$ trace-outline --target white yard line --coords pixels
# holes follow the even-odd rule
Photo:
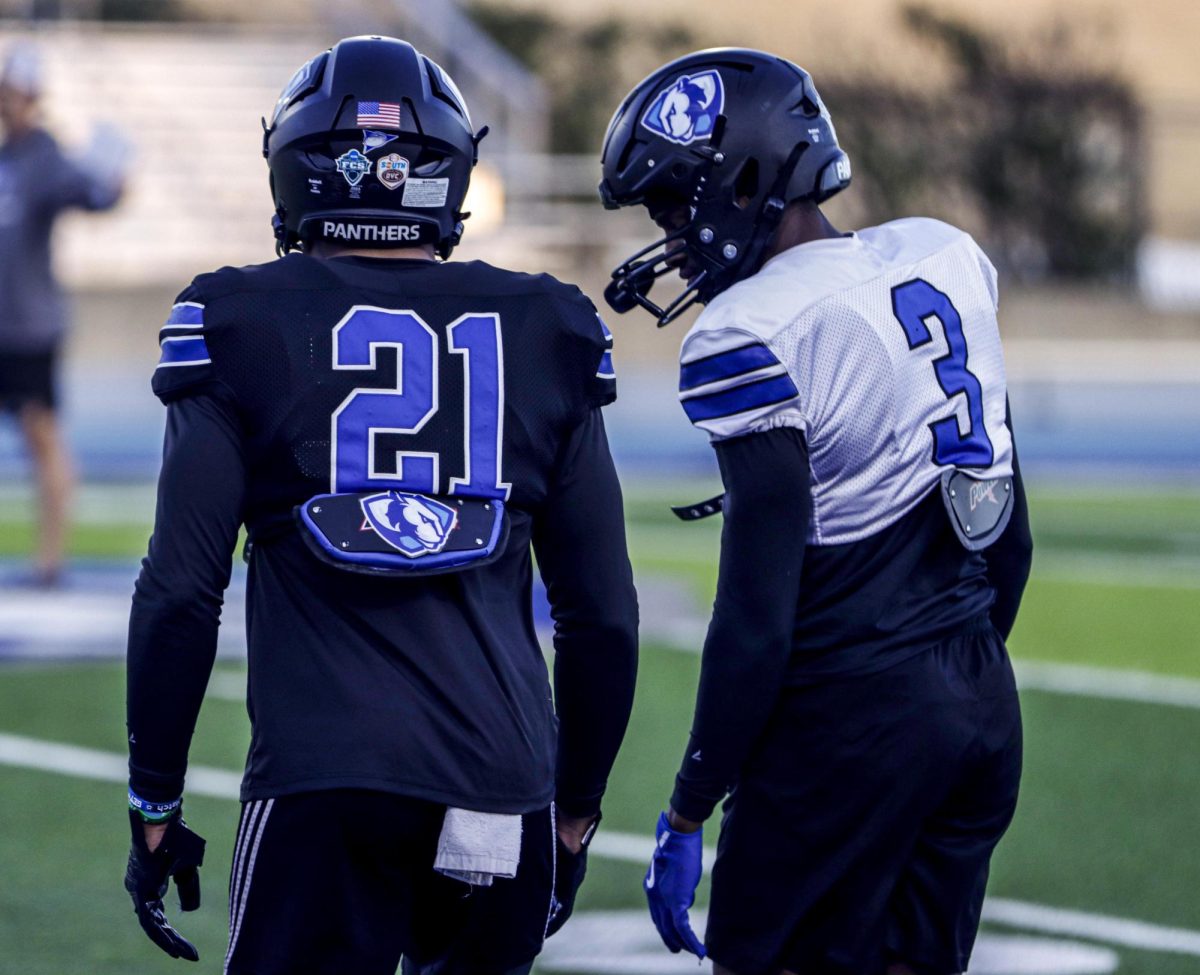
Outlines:
[[[1052,934],[1074,936],[1126,947],[1200,957],[1200,932],[1151,924],[1147,922],[1046,906],[1003,898],[987,898],[982,916],[987,923]],[[0,765],[29,769],[124,785],[127,780],[127,761],[124,755],[32,738],[0,733]],[[645,865],[654,842],[648,832],[642,835],[600,830],[590,848],[593,856]],[[241,775],[228,770],[192,765],[187,773],[187,795],[237,800]],[[706,849],[706,868],[710,867],[714,851]]]
[[[1200,680],[1128,670],[1022,660],[1013,662],[1019,688],[1065,695],[1200,709]]]
[[[0,733],[0,765],[64,774],[74,777],[125,784],[128,778],[127,756],[93,749],[25,737]],[[238,799],[241,777],[240,773],[202,766],[190,766],[187,775],[187,789],[189,794],[226,799]]]
[[[1018,660],[1013,662],[1020,689],[1046,693],[1195,709],[1200,709],[1200,680],[1131,670],[1026,660]],[[206,696],[218,700],[239,703],[245,700],[245,674],[220,672],[212,675]],[[703,636],[701,632],[696,640],[671,641],[672,649],[691,653],[702,644]]]
[[[1141,671],[1015,659],[1014,667],[1019,687],[1023,690],[1109,700],[1127,701],[1200,710],[1200,679],[1156,674]],[[679,620],[677,629],[648,637],[661,639],[672,652],[698,653],[703,643],[703,631],[692,635],[693,639],[682,639],[686,626]]]
[[[1176,555],[1152,556],[1057,551],[1035,555],[1033,582],[1041,581],[1124,588],[1153,588],[1191,590],[1200,589],[1200,561],[1193,557]]]
[[[1200,932],[1162,926],[1106,915],[1056,908],[1001,898],[987,898],[983,910],[983,920],[990,923],[1039,932],[1080,937],[1124,947],[1173,953],[1200,957]]]

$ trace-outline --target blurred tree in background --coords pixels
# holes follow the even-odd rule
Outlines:
[[[598,153],[609,121],[620,99],[644,75],[666,61],[687,53],[699,45],[688,28],[674,25],[656,26],[614,15],[581,24],[567,22],[556,15],[529,9],[515,9],[497,0],[477,0],[467,8],[474,21],[545,82],[551,96],[551,151],[559,153]]]
[[[967,22],[920,6],[909,6],[904,14],[906,25],[928,44],[949,70],[948,84],[913,85],[902,80],[857,76],[820,79],[820,86],[855,166],[856,184],[866,220],[879,220],[909,213],[926,213],[959,222],[985,240],[996,260],[1020,278],[1124,279],[1133,273],[1137,247],[1146,226],[1143,114],[1130,85],[1118,77],[1101,56],[1084,52],[1069,28],[1055,25],[1034,38],[996,37]]]
[[[1123,279],[1131,276],[1146,217],[1143,175],[1143,114],[1130,85],[1117,76],[1102,56],[1082,50],[1076,29],[1049,27],[1033,38],[1001,35],[925,6],[906,7],[903,22],[930,50],[930,68],[921,78],[886,76],[871,71],[821,75],[817,80],[855,169],[855,191],[838,200],[858,223],[873,223],[913,214],[937,216],[964,226],[982,240],[998,264],[1019,278]],[[546,82],[552,98],[552,152],[597,153],[608,121],[620,98],[645,74],[667,60],[716,41],[697,37],[686,27],[656,27],[613,16],[580,25],[539,10],[517,10],[495,0],[476,0],[469,9],[476,22]]]
[[[153,21],[182,21],[195,19],[194,11],[186,10],[179,0],[28,0],[23,11],[31,20],[75,19],[126,22]]]

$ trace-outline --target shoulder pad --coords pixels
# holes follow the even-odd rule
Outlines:
[[[972,248],[975,254],[984,282],[992,301],[993,309],[998,310],[998,276],[996,268],[988,256],[972,238],[971,240]]]
[[[159,334],[160,358],[152,379],[152,390],[165,403],[184,394],[192,388],[213,379],[214,374],[205,333],[204,313],[205,305],[196,287],[189,287],[179,296]]]
[[[546,274],[544,277],[555,286],[548,292],[560,300],[565,309],[566,324],[584,350],[586,374],[584,384],[589,405],[594,408],[608,405],[616,399],[616,376],[613,358],[613,335],[590,299],[576,286],[563,283]]]
[[[706,431],[715,439],[726,439],[782,425],[804,427],[798,388],[781,360],[767,344],[752,333],[731,329],[695,331],[685,340],[680,363],[679,395],[684,411],[694,425]]]
[[[597,311],[594,318],[599,327],[604,349],[600,357],[594,379],[590,386],[591,399],[594,406],[604,406],[616,400],[616,376],[613,358],[613,335]]]

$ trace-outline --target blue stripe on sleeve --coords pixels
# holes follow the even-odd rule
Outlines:
[[[779,359],[764,345],[755,343],[681,364],[679,389],[685,391],[719,380],[729,378],[759,369],[779,364]]]
[[[159,366],[169,365],[176,366],[202,364],[211,361],[205,339],[201,336],[165,340],[162,344]]]
[[[601,358],[598,370],[596,375],[600,378],[615,378],[615,370],[611,352],[606,351]]]
[[[194,302],[182,302],[174,305],[166,324],[168,326],[178,325],[183,326],[198,326],[204,324],[203,317],[204,306]]]
[[[682,405],[688,417],[693,423],[732,415],[784,402],[797,396],[798,390],[789,375],[780,375],[745,384],[723,391],[683,400]]]
[[[597,319],[601,327],[605,340],[611,342],[613,339],[613,335],[601,316],[597,313]]]

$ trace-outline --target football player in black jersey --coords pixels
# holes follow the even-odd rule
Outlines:
[[[220,607],[240,526],[248,530],[248,708],[252,725],[231,885],[228,973],[394,973],[403,955],[406,973],[521,973],[570,912],[609,773],[627,723],[635,679],[637,608],[624,537],[622,503],[599,409],[615,398],[610,335],[583,294],[549,276],[520,274],[477,263],[445,263],[462,232],[462,204],[479,143],[460,94],[443,70],[401,40],[346,39],[300,68],[277,103],[263,140],[276,210],[277,262],[201,275],[180,295],[162,332],[153,389],[167,406],[167,429],[154,532],[134,594],[128,649],[129,800],[133,842],[126,882],[145,932],[170,955],[196,960],[198,952],[165,919],[162,898],[174,877],[184,910],[197,907],[203,842],[180,818],[189,744],[214,658]],[[533,629],[531,547],[548,593],[555,625],[554,695]]]

